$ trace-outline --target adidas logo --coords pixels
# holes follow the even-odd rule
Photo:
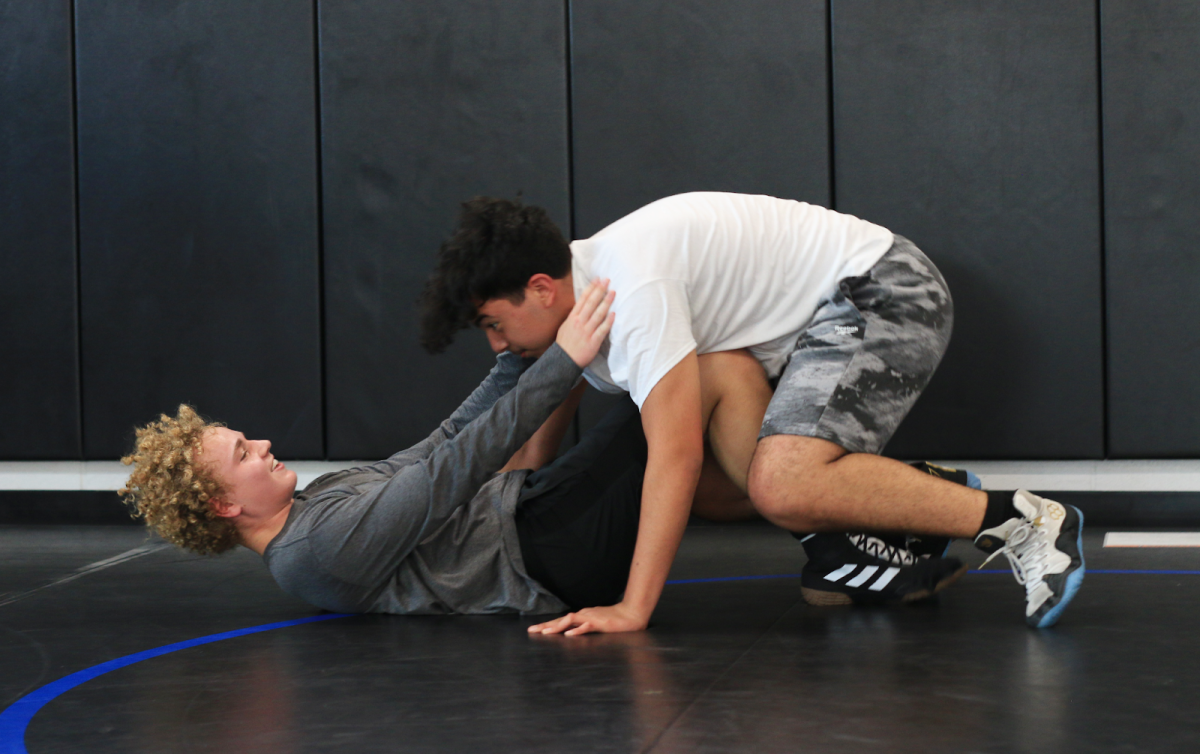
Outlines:
[[[860,572],[844,584],[849,587],[861,587],[874,577],[879,570],[879,566],[870,565],[862,567]],[[889,567],[867,588],[871,591],[881,591],[889,584],[900,571],[899,567]],[[859,564],[844,564],[841,568],[824,575],[825,579],[835,583],[848,576],[859,568]]]
[[[838,335],[850,335],[859,332],[859,326],[839,325],[835,325],[835,333]]]

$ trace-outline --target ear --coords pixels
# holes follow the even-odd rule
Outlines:
[[[208,501],[214,512],[218,517],[227,518],[235,518],[241,514],[241,506],[231,503],[217,497],[212,497]]]
[[[533,296],[546,308],[552,307],[558,295],[558,288],[555,279],[544,273],[538,273],[530,277],[526,287],[526,297]]]

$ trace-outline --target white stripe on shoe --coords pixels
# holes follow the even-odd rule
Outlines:
[[[825,575],[824,578],[832,582],[836,582],[847,575],[851,573],[858,567],[857,564],[847,564],[838,569]]]
[[[866,566],[860,574],[853,579],[847,582],[846,586],[851,587],[859,587],[867,581],[879,570],[878,566],[872,566]]]
[[[900,569],[896,567],[890,567],[868,588],[872,591],[880,591],[886,587],[895,576],[899,573]]]

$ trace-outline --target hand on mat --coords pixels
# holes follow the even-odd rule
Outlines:
[[[569,614],[557,619],[529,627],[529,633],[546,634],[563,634],[567,636],[576,636],[594,632],[601,633],[612,633],[644,630],[648,624],[648,619],[635,615],[633,610],[621,604],[605,607],[588,608]]]
[[[596,357],[603,342],[611,328],[615,315],[609,312],[616,293],[608,291],[609,279],[593,281],[576,301],[573,308],[559,329],[556,341],[580,368],[586,367]]]

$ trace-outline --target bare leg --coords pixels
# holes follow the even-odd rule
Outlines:
[[[793,531],[863,531],[900,532],[957,537],[974,537],[982,523],[987,503],[987,494],[918,471],[901,462],[870,454],[850,453],[832,442],[808,437],[776,435],[761,440],[750,468],[749,483],[751,497],[760,513],[775,524]]]
[[[699,357],[703,426],[715,460],[733,483],[744,492],[748,489],[748,474],[766,409],[773,395],[761,365],[746,349],[706,354]]]
[[[852,453],[829,441],[807,437],[778,435],[756,440],[772,393],[759,362],[746,350],[707,354],[699,357],[704,425],[712,453],[702,473],[703,494],[697,494],[697,516],[731,521],[747,515],[744,500],[731,493],[730,486],[748,491],[757,511],[773,523],[793,531],[881,531],[973,538],[981,524],[986,506],[986,494],[918,471],[901,462],[870,454]],[[715,466],[724,471],[728,480],[722,480]]]
[[[736,486],[718,464],[710,448],[706,446],[705,457],[691,511],[692,515],[714,522],[728,522],[752,520],[761,518],[746,492]]]
[[[720,522],[748,520],[760,517],[746,493],[749,468],[763,416],[772,394],[761,365],[748,351],[741,350],[706,354],[698,357],[701,387],[702,419],[707,437],[705,459],[691,513],[702,518]]]

